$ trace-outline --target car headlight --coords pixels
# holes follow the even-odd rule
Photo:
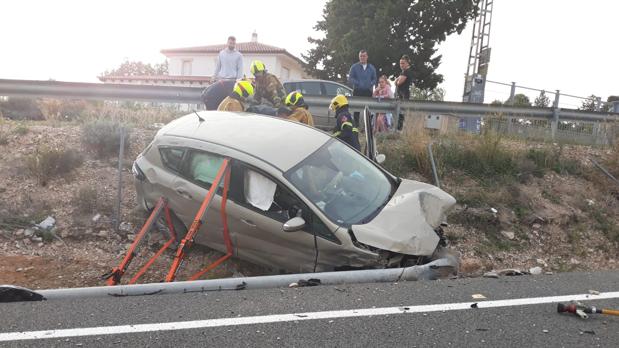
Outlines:
[[[144,181],[146,178],[145,174],[143,172],[139,167],[136,162],[133,162],[132,169],[132,173],[136,179],[140,181]]]

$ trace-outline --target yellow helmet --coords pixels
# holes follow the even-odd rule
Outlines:
[[[336,95],[331,101],[329,108],[334,111],[335,111],[339,108],[344,107],[342,106],[348,105],[348,101],[346,97],[343,95]]]
[[[244,80],[243,80],[236,82],[233,89],[233,93],[234,93],[243,98],[247,98],[254,95],[254,88],[250,81]]]
[[[250,69],[251,72],[255,77],[256,73],[262,73],[266,71],[266,67],[265,67],[264,63],[258,60],[253,60],[255,61],[252,61]]]
[[[285,99],[285,105],[288,106],[296,106],[294,107],[305,105],[303,95],[299,92],[295,91],[288,94]]]

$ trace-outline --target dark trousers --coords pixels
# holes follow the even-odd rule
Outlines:
[[[355,88],[354,90],[353,88],[353,96],[368,97],[372,97],[372,91],[370,90],[359,89]],[[360,112],[353,112],[353,117],[357,127],[359,127],[359,124]]]
[[[397,128],[395,128],[399,131],[401,131],[403,128],[404,118],[404,114],[400,113],[398,116]],[[402,100],[407,100],[411,97],[409,96],[400,96],[399,99]]]

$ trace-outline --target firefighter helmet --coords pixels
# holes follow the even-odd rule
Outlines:
[[[266,70],[266,68],[263,62],[258,60],[253,60],[255,61],[252,61],[250,69],[251,73],[255,76],[258,73],[264,73]]]
[[[291,107],[289,106],[294,106],[296,107],[304,105],[304,100],[303,95],[299,92],[295,91],[288,94],[285,99],[285,105]]]
[[[234,93],[243,98],[247,98],[254,95],[254,88],[250,81],[244,80],[243,80],[236,82],[233,89],[233,93]]]
[[[331,101],[329,108],[334,111],[346,105],[348,105],[348,101],[346,97],[343,95],[336,95]]]

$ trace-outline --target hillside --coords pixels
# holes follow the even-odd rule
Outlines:
[[[122,224],[119,233],[112,228],[117,187],[117,159],[112,155],[97,154],[83,140],[83,128],[73,123],[59,122],[1,121],[0,133],[0,282],[35,288],[90,286],[102,285],[101,275],[117,265],[145,217],[136,206],[131,170],[132,160],[149,142],[157,129],[146,127],[131,129],[131,142],[123,167]],[[445,229],[453,248],[461,252],[463,262],[461,270],[464,276],[476,276],[492,269],[542,267],[544,271],[558,272],[572,270],[619,269],[619,189],[591,165],[587,158],[594,157],[611,164],[616,153],[608,149],[597,149],[572,145],[561,148],[561,163],[572,166],[566,170],[529,166],[530,172],[517,168],[520,173],[509,180],[510,173],[501,173],[494,179],[473,174],[468,167],[457,168],[449,158],[449,145],[437,147],[443,189],[456,197],[460,203],[448,219],[450,226]],[[380,146],[387,154],[387,167],[401,176],[427,181],[428,174],[422,158],[415,158],[414,144],[404,134],[380,139]],[[233,259],[216,270],[209,277],[265,274],[267,270]],[[186,270],[179,275],[180,280],[220,255],[205,248],[195,248],[191,253]],[[55,219],[53,233],[30,235],[29,227],[50,216]],[[510,151],[543,150],[549,145],[507,141],[501,146]],[[164,241],[154,233],[144,251],[133,263],[138,264]],[[50,162],[63,164],[44,174],[42,164],[55,148],[67,156],[53,157]],[[160,271],[145,277],[143,281],[160,281],[165,264],[170,260],[170,254],[156,266]]]

